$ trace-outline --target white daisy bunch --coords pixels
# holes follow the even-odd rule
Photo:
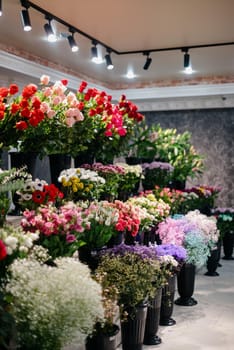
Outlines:
[[[19,191],[17,191],[19,198],[18,200],[20,204],[22,204],[26,201],[27,202],[32,200],[33,198],[33,193],[36,191],[43,191],[45,185],[49,185],[48,184],[45,180],[38,179],[38,178],[34,180],[30,177],[25,181],[24,187]]]
[[[27,259],[15,260],[10,269],[10,276],[4,290],[12,296],[11,301],[11,311],[16,321],[16,328],[18,333],[19,345],[22,349],[36,349],[40,347],[41,350],[59,350],[68,344],[73,343],[78,347],[84,344],[86,337],[92,333],[94,325],[97,319],[103,320],[104,316],[101,294],[101,286],[91,278],[90,271],[87,266],[72,258],[60,258],[55,260],[56,266],[53,267],[46,264],[42,264],[35,260]]]

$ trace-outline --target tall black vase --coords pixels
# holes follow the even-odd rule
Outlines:
[[[177,276],[177,282],[178,292],[180,296],[175,302],[176,305],[187,306],[193,306],[197,304],[197,301],[192,297],[194,290],[195,282],[195,278],[196,266],[192,264],[186,263],[182,266],[182,267],[180,271]]]
[[[74,164],[76,168],[79,167],[84,164],[93,164],[94,162],[94,155],[88,151],[86,152],[82,152],[74,158]]]
[[[234,260],[234,257],[232,256],[233,252],[234,238],[234,232],[225,232],[224,236],[223,237],[223,247],[224,255],[223,259],[228,260]]]
[[[33,179],[35,178],[36,167],[37,153],[33,152],[21,153],[23,152],[9,152],[11,165],[11,168],[19,168],[23,166],[25,166],[27,167],[27,171],[31,174]]]
[[[168,282],[162,289],[161,309],[160,310],[160,325],[165,326],[172,326],[176,324],[176,321],[171,317],[173,313],[174,304],[175,286],[176,275],[174,275],[168,278]]]
[[[161,339],[157,334],[159,326],[160,314],[161,303],[162,295],[162,288],[159,288],[156,292],[155,297],[150,300],[148,305],[146,321],[144,337],[144,344],[147,345],[157,345],[161,343]]]
[[[208,258],[206,266],[207,268],[207,272],[204,274],[207,276],[216,277],[214,276],[219,276],[219,273],[216,271],[218,267],[220,256],[221,245],[221,241],[219,240],[216,245],[215,249],[211,250],[211,253],[209,257]]]
[[[86,340],[85,349],[88,350],[115,350],[117,346],[117,337],[116,337],[119,332],[120,328],[116,325],[114,325],[113,328],[113,332],[112,332],[108,334],[102,333],[97,333],[99,334],[92,336],[94,337],[88,337]]]
[[[62,154],[51,154],[50,156],[49,154],[50,172],[51,178],[51,182],[57,186],[57,187],[61,188],[61,183],[58,182],[58,178],[60,174],[61,171],[65,169],[69,169],[71,166],[71,157],[70,155]]]
[[[142,350],[144,337],[145,328],[147,313],[147,304],[142,304],[135,308],[134,313],[134,315],[132,315],[132,310],[126,310],[129,314],[128,319],[126,321],[122,321],[121,323],[122,343],[122,349],[125,350]]]

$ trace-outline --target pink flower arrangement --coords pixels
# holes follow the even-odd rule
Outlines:
[[[160,223],[159,223],[157,232],[162,242],[162,244],[172,244],[181,246],[183,244],[186,233],[193,231],[197,229],[196,225],[191,223],[186,219],[183,217],[176,219],[169,217],[164,221]]]
[[[186,219],[193,224],[194,224],[202,231],[207,243],[215,243],[218,241],[219,237],[219,231],[217,227],[217,219],[213,216],[207,216],[203,214],[198,210],[194,210],[189,212],[185,215]]]
[[[126,232],[130,233],[133,237],[136,236],[139,231],[140,226],[141,222],[139,214],[139,209],[134,205],[130,203],[117,200],[116,200],[112,203],[110,203],[110,206],[117,209],[119,214],[118,221],[115,226],[115,230],[122,232]]]
[[[48,249],[50,255],[54,258],[60,256],[71,256],[78,248],[80,244],[79,237],[79,233],[83,232],[85,228],[88,224],[82,209],[71,202],[70,202],[58,208],[50,204],[48,207],[39,207],[37,213],[33,210],[25,210],[23,213],[23,218],[21,221],[22,228],[27,232],[39,232],[39,240],[36,242]]]

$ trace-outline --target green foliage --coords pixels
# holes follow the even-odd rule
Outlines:
[[[106,284],[110,286],[115,285],[119,292],[118,298],[118,302],[121,312],[121,318],[124,318],[124,311],[127,308],[135,308],[139,304],[145,301],[149,296],[153,296],[155,292],[155,285],[153,285],[157,274],[160,270],[159,262],[151,260],[146,260],[135,254],[127,253],[122,256],[110,256],[106,255],[102,257],[101,261],[97,269],[97,273],[105,274],[106,278]]]

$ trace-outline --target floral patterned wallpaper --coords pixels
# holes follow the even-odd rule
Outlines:
[[[149,124],[159,124],[164,128],[176,128],[179,134],[188,131],[192,134],[191,140],[196,150],[205,157],[205,170],[202,176],[192,181],[187,181],[187,187],[200,184],[221,187],[221,191],[216,202],[216,206],[230,207],[234,207],[234,108],[227,109],[216,109],[168,111],[143,112]]]

